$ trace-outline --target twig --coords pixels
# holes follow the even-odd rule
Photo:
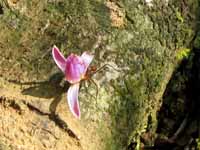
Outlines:
[[[178,129],[171,138],[168,138],[170,139],[168,140],[175,141],[180,134],[185,128],[187,124],[188,119],[188,115],[187,115],[182,122],[179,128]]]

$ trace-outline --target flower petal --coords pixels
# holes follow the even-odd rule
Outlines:
[[[86,68],[86,64],[84,62],[81,57],[73,54],[71,54],[71,55],[67,57],[66,62],[66,68],[65,72],[66,80],[72,84],[79,82],[80,82],[80,81],[84,76],[86,71],[84,70],[88,70]]]
[[[66,63],[66,59],[65,58],[56,46],[54,45],[53,49],[52,47],[52,52],[53,58],[58,67],[65,73]]]
[[[69,88],[67,94],[67,99],[69,106],[70,110],[75,117],[80,119],[80,111],[78,99],[79,86],[80,84],[78,83],[76,84],[72,84]]]
[[[81,57],[83,60],[86,66],[86,71],[88,67],[92,61],[94,57],[95,56],[87,52],[84,52],[81,56]]]

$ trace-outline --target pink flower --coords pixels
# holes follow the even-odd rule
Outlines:
[[[70,110],[75,117],[80,118],[80,109],[78,99],[78,95],[80,83],[80,81],[85,79],[87,70],[94,56],[88,53],[89,52],[85,52],[80,56],[78,56],[74,54],[69,55],[67,58],[64,57],[56,46],[54,46],[52,50],[52,52],[53,58],[58,67],[60,68],[65,75],[66,80],[71,84],[71,85],[68,90],[67,95],[67,99],[69,106]]]

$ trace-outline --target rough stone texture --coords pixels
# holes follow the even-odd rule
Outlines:
[[[178,65],[181,57],[177,58],[189,45],[195,35],[196,21],[199,5],[198,0],[179,1],[165,0],[157,2],[151,1],[151,5],[141,0],[104,1],[100,0],[48,0],[44,1],[38,0],[2,0],[0,4],[0,66],[0,85],[1,93],[0,104],[1,110],[0,140],[2,147],[9,149],[40,149],[77,149],[90,150],[99,149],[118,150],[125,149],[130,145],[135,145],[138,150],[140,146],[140,134],[150,130],[155,133],[156,123],[156,113],[161,104],[160,99],[170,78],[174,68]],[[99,67],[108,64],[112,65],[115,69],[111,67],[103,70],[92,76],[99,86],[98,99],[94,98],[98,89],[90,82],[84,82],[81,88],[79,97],[82,115],[80,120],[76,120],[69,111],[66,102],[66,92],[69,85],[64,82],[63,76],[54,63],[51,54],[51,48],[55,43],[66,56],[72,52],[80,54],[87,49],[96,55],[92,65]]]

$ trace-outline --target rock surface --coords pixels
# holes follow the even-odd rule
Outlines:
[[[1,121],[0,128],[0,148],[7,149],[52,149],[115,150],[140,148],[140,137],[143,132],[150,131],[154,133],[157,125],[156,114],[162,103],[161,98],[173,71],[179,64],[195,34],[199,7],[198,0],[179,1],[175,2],[164,0],[158,2],[137,0],[106,1],[98,0],[48,0],[44,1],[38,0],[5,0],[0,2],[0,66],[0,117]],[[66,92],[69,85],[63,80],[63,76],[54,63],[51,54],[51,48],[55,43],[66,56],[72,52],[79,54],[86,50],[95,54],[95,58],[92,64],[98,67],[108,64],[112,66],[104,69],[93,76],[93,78],[99,87],[97,99],[95,97],[97,89],[91,82],[83,82],[80,91],[79,99],[81,108],[81,120],[76,120],[69,111],[66,101]]]

